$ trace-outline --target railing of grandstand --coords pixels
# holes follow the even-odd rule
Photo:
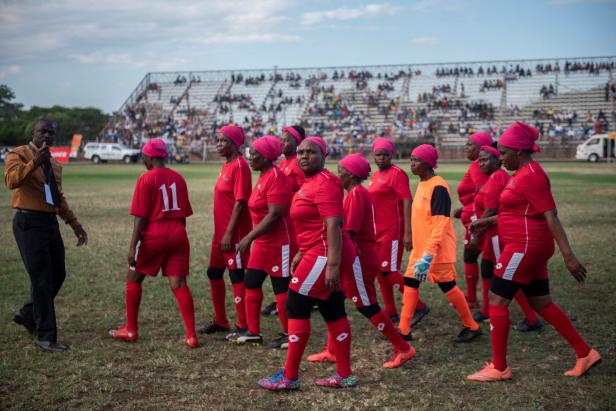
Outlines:
[[[173,106],[170,112],[171,115],[173,115],[177,109],[182,100],[186,99],[187,103],[187,107],[190,111],[190,107],[188,99],[189,99],[189,91],[191,87],[194,83],[195,82],[193,77],[189,77],[190,79],[186,87],[180,96],[176,101]]]

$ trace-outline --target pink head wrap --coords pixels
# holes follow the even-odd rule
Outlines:
[[[492,154],[497,158],[501,157],[500,156],[500,154],[498,150],[492,146],[484,145],[485,146],[481,146],[480,149],[482,151],[486,151]]]
[[[253,141],[251,146],[263,156],[269,160],[273,161],[277,159],[282,153],[282,143],[275,136],[267,135]]]
[[[228,125],[220,128],[219,132],[223,134],[223,135],[231,140],[237,148],[244,144],[245,138],[243,130],[240,126]]]
[[[289,126],[282,129],[282,132],[286,132],[293,136],[295,139],[298,145],[300,144],[302,140],[302,136],[301,135],[297,130],[292,127]]]
[[[322,153],[323,157],[326,157],[329,153],[325,142],[322,137],[316,136],[308,136],[310,137],[306,137],[303,141],[309,141],[317,145]]]
[[[376,138],[373,144],[373,152],[376,152],[378,150],[383,149],[387,151],[390,155],[391,156],[393,156],[395,147],[393,141],[390,140],[386,138],[381,137],[377,137],[379,138]]]
[[[371,170],[370,164],[362,154],[356,153],[354,154],[350,154],[346,156],[340,161],[340,165],[347,169],[350,173],[358,177],[363,180],[367,178]]]
[[[493,141],[492,135],[490,133],[486,132],[480,132],[472,134],[469,138],[469,139],[475,143],[478,147],[487,146],[491,145]]]
[[[165,142],[161,139],[157,138],[158,139],[152,139],[145,143],[142,149],[143,154],[149,157],[154,157],[167,158],[167,151]]]
[[[416,147],[411,153],[411,157],[415,157],[421,159],[433,168],[437,168],[438,152],[432,145],[427,144],[423,144]]]
[[[535,152],[540,151],[540,147],[533,143],[538,139],[538,130],[522,122],[516,122],[506,129],[499,139],[499,144],[505,147],[520,150],[529,150]]]

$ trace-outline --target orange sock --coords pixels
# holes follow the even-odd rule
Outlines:
[[[450,291],[446,293],[446,297],[447,297],[454,307],[459,317],[462,321],[465,327],[469,328],[472,330],[476,330],[480,327],[473,319],[464,294],[456,284]]]
[[[419,297],[419,292],[418,288],[408,287],[410,286],[404,286],[403,303],[401,311],[400,322],[399,327],[402,334],[407,335],[411,332],[411,322],[413,318]]]

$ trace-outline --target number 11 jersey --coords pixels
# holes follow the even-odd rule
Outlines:
[[[183,219],[193,214],[189,200],[187,186],[185,180],[179,173],[168,168],[153,168],[140,176],[136,183],[130,210],[131,215],[144,218],[149,222],[162,220]]]

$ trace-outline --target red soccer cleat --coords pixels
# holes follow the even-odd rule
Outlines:
[[[191,336],[193,337],[186,337],[182,343],[190,348],[195,348],[199,346],[199,344],[198,340],[196,336]]]
[[[127,329],[125,325],[122,327],[115,330],[109,330],[109,334],[112,338],[125,341],[131,342],[135,342],[138,338],[138,334],[136,330],[132,331]]]
[[[307,359],[309,362],[328,362],[335,363],[336,361],[336,357],[334,353],[329,352],[327,348],[326,347],[323,351],[318,353],[314,354],[308,356]]]
[[[413,358],[416,354],[416,350],[411,346],[409,350],[405,351],[398,351],[394,353],[389,361],[383,364],[383,368],[395,368],[399,367],[405,363]]]
[[[574,368],[565,372],[563,375],[573,377],[580,377],[583,375],[594,366],[599,364],[601,357],[599,353],[595,350],[591,348],[589,354],[585,357],[581,358],[577,358]]]

